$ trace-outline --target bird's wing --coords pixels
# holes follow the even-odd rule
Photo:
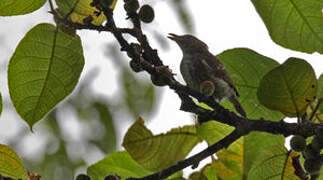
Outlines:
[[[236,93],[236,94],[239,98],[239,94],[233,83],[232,79],[231,79],[229,74],[226,70],[223,65],[220,61],[220,60],[215,57],[214,55],[210,54],[209,54],[202,58],[202,64],[204,65],[204,69],[214,77],[219,77],[223,79],[225,81],[233,88]]]

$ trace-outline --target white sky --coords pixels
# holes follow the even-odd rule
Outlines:
[[[318,77],[323,71],[322,60],[322,56],[318,54],[311,55],[286,49],[275,44],[270,38],[264,24],[256,12],[250,0],[227,0],[223,1],[205,0],[201,1],[193,0],[187,0],[187,4],[192,13],[195,24],[196,36],[203,41],[209,46],[211,52],[218,54],[225,50],[238,47],[247,47],[261,54],[274,59],[282,63],[289,57],[297,57],[305,59],[312,65]],[[104,45],[111,40],[115,41],[110,34],[86,31],[82,31],[78,34],[81,36],[84,47],[84,52],[86,63],[82,77],[86,74],[87,71],[96,66],[104,67],[97,78],[93,83],[97,92],[113,97],[117,90],[117,85],[116,72],[113,67],[114,65],[104,57]],[[5,41],[0,46],[0,64],[6,64],[18,43],[23,37],[26,32],[35,25],[42,22],[52,22],[52,16],[45,12],[50,9],[46,6],[30,15],[10,17],[0,17],[0,41]],[[172,128],[181,126],[185,124],[192,124],[191,114],[179,111],[180,103],[176,94],[167,88],[162,88],[163,93],[157,115],[148,123],[148,127],[155,133],[164,132]],[[144,2],[153,2],[156,16],[155,22],[144,27],[144,32],[146,28],[159,31],[166,38],[168,33],[182,34],[186,32],[178,23],[177,17],[170,8],[166,0],[159,1],[155,0],[147,0]],[[6,142],[6,138],[13,135],[20,128],[27,128],[27,125],[15,114],[8,112],[5,110],[0,118],[0,127],[2,127],[0,133],[0,143]],[[180,50],[175,43],[171,42],[169,51],[159,51],[159,54],[165,64],[170,66],[173,71],[178,74],[178,78],[182,83],[183,81],[179,71],[179,64],[182,57]],[[124,27],[128,24],[124,22],[125,14],[123,11],[123,2],[119,0],[115,10],[115,16],[117,25]],[[7,75],[1,68],[0,83],[1,85],[0,90],[3,95],[8,97],[8,90],[7,86],[2,86],[7,84]],[[132,121],[127,124],[118,125],[124,134]],[[159,49],[158,42],[151,41],[152,46]],[[37,137],[37,125],[35,126],[35,133],[30,136]],[[92,163],[99,158],[95,158],[88,161]],[[148,38],[153,36],[148,33]]]

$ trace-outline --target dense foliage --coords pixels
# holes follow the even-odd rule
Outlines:
[[[16,111],[29,126],[32,132],[34,124],[45,118],[48,124],[49,133],[54,134],[60,144],[64,144],[60,130],[57,124],[58,118],[55,106],[67,98],[65,107],[73,108],[80,118],[97,125],[89,130],[95,132],[99,126],[104,128],[104,135],[97,139],[89,139],[85,146],[94,145],[107,154],[105,158],[87,168],[87,174],[79,175],[77,179],[88,178],[96,180],[109,179],[184,179],[182,170],[187,167],[196,168],[202,159],[216,154],[211,163],[190,175],[190,179],[248,179],[252,180],[273,179],[323,179],[322,171],[323,157],[323,126],[322,121],[323,75],[317,77],[311,65],[304,59],[291,57],[281,64],[272,58],[266,57],[248,48],[236,48],[227,50],[217,55],[232,78],[240,95],[240,102],[247,114],[247,119],[238,115],[230,103],[224,102],[219,104],[209,97],[178,82],[171,71],[158,55],[158,51],[151,46],[145,33],[142,22],[149,26],[156,14],[152,6],[133,0],[124,0],[124,9],[132,26],[128,28],[119,28],[116,24],[113,13],[117,0],[56,0],[57,7],[49,0],[50,10],[57,24],[41,23],[32,28],[20,42],[10,60],[7,72],[10,97]],[[115,43],[120,45],[120,51],[127,52],[129,67],[118,60],[118,70],[122,72],[122,104],[118,106],[128,110],[133,117],[139,117],[127,131],[122,144],[126,151],[116,151],[116,134],[113,120],[117,118],[112,111],[113,107],[105,100],[86,90],[87,82],[82,82],[81,87],[74,96],[68,97],[78,84],[85,62],[81,40],[76,31],[81,29],[110,32],[115,38]],[[293,50],[308,53],[323,53],[323,0],[251,0],[256,10],[264,22],[273,41],[279,45]],[[157,99],[156,86],[167,86],[174,91],[182,102],[181,110],[196,113],[196,124],[172,129],[162,134],[153,134],[144,124],[145,120],[140,115],[151,112]],[[70,162],[66,160],[67,153],[65,148],[45,157],[44,164],[23,164],[19,157],[9,146],[0,144],[0,176],[14,179],[39,179],[42,174],[38,175],[32,172],[44,171],[52,166],[68,166],[74,170],[85,163],[84,161]],[[0,16],[23,15],[37,10],[45,4],[45,0],[24,1],[6,0],[0,3]],[[173,0],[172,4],[188,29],[192,26],[181,0]],[[187,158],[188,153],[198,144],[204,141],[208,143],[209,147],[197,154]],[[151,83],[137,78],[134,72],[144,72],[150,75]],[[290,151],[285,146],[286,136],[293,135]],[[119,50],[113,44],[108,52],[118,57]],[[297,118],[297,123],[288,123],[282,120],[287,117]],[[137,42],[132,44],[123,35],[131,35]],[[56,177],[54,171],[46,175],[50,179]],[[33,169],[24,170],[27,165]],[[89,103],[89,97],[94,97]]]

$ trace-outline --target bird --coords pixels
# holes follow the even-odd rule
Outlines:
[[[205,86],[213,91],[207,96],[211,96],[216,102],[220,102],[226,99],[232,103],[236,110],[241,116],[246,117],[246,113],[242,107],[238,100],[239,94],[235,87],[233,82],[228,73],[219,59],[211,53],[209,52],[208,47],[205,43],[194,36],[189,34],[181,35],[177,35],[170,32],[168,38],[176,42],[180,48],[183,54],[183,57],[180,64],[180,71],[187,86],[193,89],[202,93],[201,87]]]

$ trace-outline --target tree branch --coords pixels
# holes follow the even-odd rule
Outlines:
[[[222,139],[218,142],[210,146],[204,150],[197,154],[184,160],[177,162],[176,164],[169,167],[151,175],[140,178],[129,178],[126,180],[150,180],[154,179],[156,180],[160,179],[164,179],[178,171],[190,166],[197,167],[200,161],[215,153],[221,149],[226,148],[231,144],[241,137],[241,134],[236,130],[232,132],[227,136]]]
[[[99,31],[97,32],[104,31],[111,32],[117,40],[121,47],[121,51],[126,51],[129,57],[138,62],[139,62],[143,69],[151,75],[159,76],[163,77],[167,86],[178,94],[182,102],[181,109],[182,111],[191,112],[199,115],[199,122],[204,123],[213,120],[235,127],[235,130],[230,134],[218,142],[210,146],[199,153],[177,163],[161,171],[145,177],[139,178],[129,178],[129,180],[163,179],[178,171],[190,166],[196,167],[200,161],[222,149],[227,147],[236,140],[252,131],[256,131],[287,136],[295,134],[301,135],[305,137],[313,136],[319,127],[323,128],[323,124],[316,124],[311,122],[293,123],[287,123],[282,120],[278,122],[274,122],[269,120],[259,119],[250,119],[241,117],[226,109],[216,102],[211,97],[207,97],[200,93],[176,81],[171,72],[162,62],[156,50],[151,47],[146,36],[142,31],[140,21],[136,12],[128,14],[129,18],[133,22],[134,28],[118,28],[115,23],[112,10],[105,8],[104,7],[103,12],[107,18],[107,23],[103,26],[98,26],[91,24],[79,24],[71,22],[59,16],[57,12],[52,10],[52,13],[62,22],[67,25],[76,29],[89,29]],[[132,46],[124,39],[123,34],[125,33],[129,34],[137,39],[144,51],[141,55],[134,50]],[[191,97],[196,98],[199,102],[203,102],[215,110],[214,111],[201,108],[192,101]],[[162,71],[160,67],[165,67]]]

